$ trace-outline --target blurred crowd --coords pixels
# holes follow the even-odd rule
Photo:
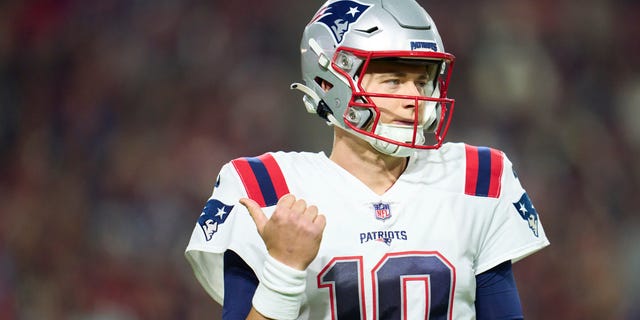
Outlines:
[[[289,83],[300,80],[298,43],[303,27],[323,1],[184,0],[0,0],[0,319],[136,320],[141,319],[219,319],[219,308],[201,289],[183,255],[190,233],[210,192],[220,167],[231,159],[276,150],[330,151],[331,131],[318,117],[306,114],[299,94],[288,90]],[[421,1],[436,21],[447,50],[457,56],[449,95],[456,99],[456,109],[448,140],[500,148],[508,155],[535,204],[552,245],[514,266],[526,319],[640,319],[640,217],[637,202],[640,197],[640,3],[630,0],[533,0]]]

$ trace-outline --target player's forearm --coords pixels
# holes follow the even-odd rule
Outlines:
[[[270,318],[265,317],[255,310],[256,309],[252,307],[246,319],[249,320],[269,320]]]
[[[269,318],[287,320],[292,320],[298,317],[303,300],[306,286],[306,279],[307,271],[297,270],[286,265],[267,255],[264,265],[261,280],[254,293],[252,300],[252,309],[250,314],[258,314],[261,316],[254,319],[267,319]]]

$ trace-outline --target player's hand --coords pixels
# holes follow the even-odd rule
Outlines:
[[[287,194],[280,199],[272,216],[268,219],[258,204],[253,200],[246,198],[240,199],[240,203],[247,208],[257,227],[258,232],[265,244],[270,255],[277,260],[293,268],[304,271],[316,256],[318,252],[326,222],[325,216],[319,213],[316,206],[308,206],[304,200],[295,198],[292,194]]]

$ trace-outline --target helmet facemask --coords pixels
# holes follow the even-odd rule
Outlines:
[[[450,114],[453,108],[453,100],[441,97],[446,97],[446,87],[451,61],[447,61],[440,53],[430,52],[362,52],[348,48],[339,48],[334,56],[332,67],[347,80],[352,91],[351,98],[342,116],[344,125],[353,132],[366,140],[377,150],[385,154],[401,157],[409,156],[416,149],[429,149],[438,148],[442,143],[449,125]],[[371,65],[382,61],[402,65],[414,66],[411,70],[423,69],[424,75],[416,85],[418,92],[414,95],[406,95],[366,91],[363,80]],[[381,104],[394,100],[413,109],[413,119],[404,119],[402,123],[383,123]],[[357,66],[357,71],[351,70]]]

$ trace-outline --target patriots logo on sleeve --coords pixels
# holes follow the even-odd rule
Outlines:
[[[226,220],[234,206],[227,205],[218,200],[214,199],[209,199],[203,209],[202,213],[198,219],[198,223],[204,233],[206,241],[210,241],[214,235],[218,230],[219,225],[223,224]]]
[[[527,193],[523,193],[523,194],[519,200],[513,204],[516,209],[522,218],[523,219],[528,222],[529,227],[532,231],[537,238],[539,236],[538,227],[538,220],[539,222],[538,214],[533,206],[529,197]]]
[[[355,1],[347,0],[340,0],[331,3],[319,10],[310,23],[319,23],[327,27],[332,33],[337,44],[339,44],[343,41],[344,35],[349,29],[350,25],[356,22],[366,10],[367,10],[372,6],[359,3]]]

